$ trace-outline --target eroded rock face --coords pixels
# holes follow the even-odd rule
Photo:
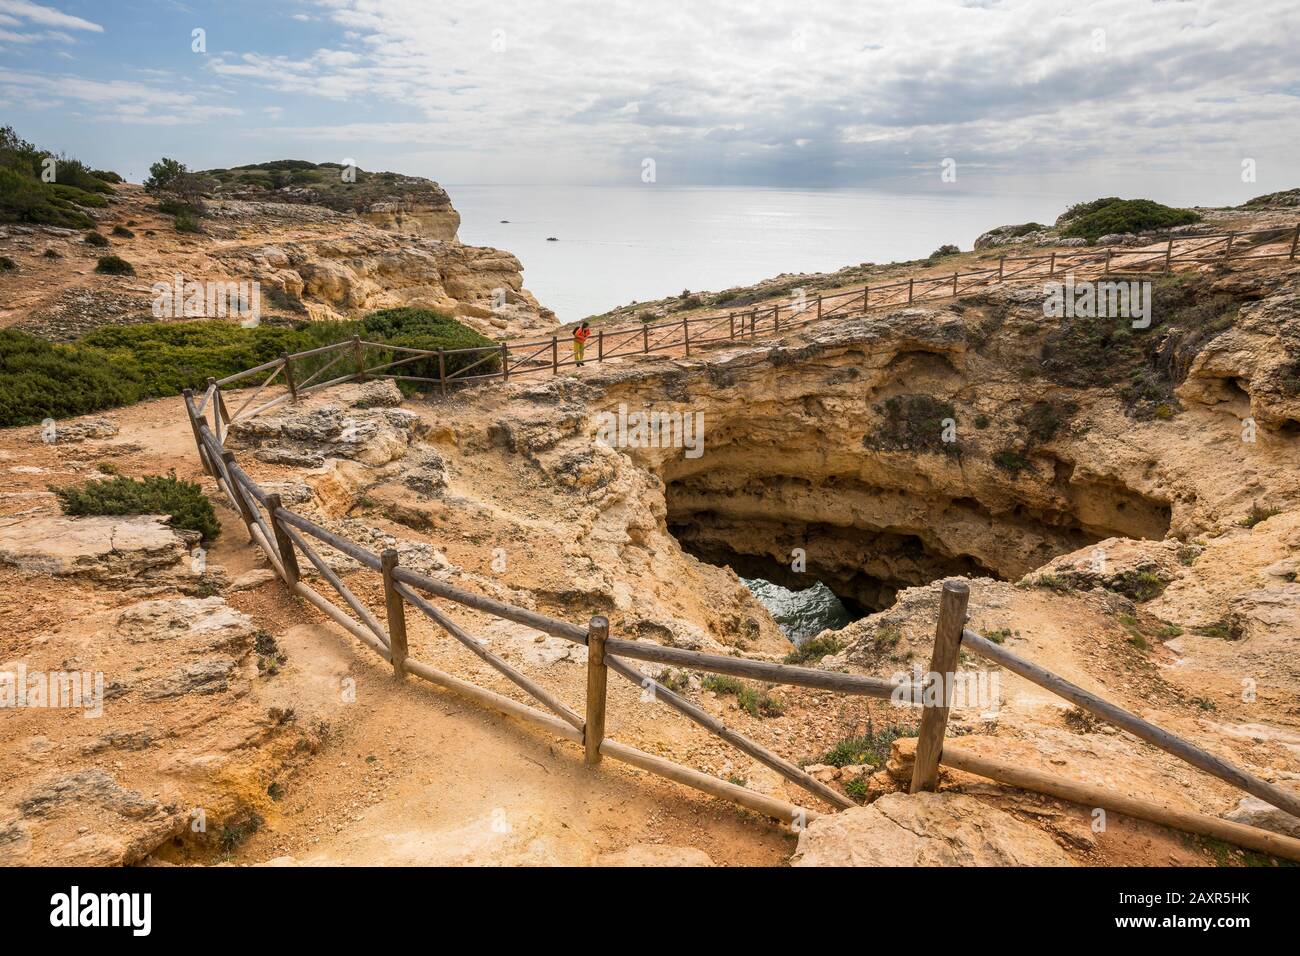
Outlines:
[[[801,833],[792,866],[1065,866],[1072,865],[1069,857],[1049,836],[1001,810],[965,795],[953,793],[923,793],[915,795],[886,794],[867,806],[817,818]]]
[[[256,458],[267,463],[319,467],[329,458],[345,458],[371,465],[382,465],[405,455],[414,435],[419,431],[419,416],[403,409],[387,407],[346,409],[338,404],[288,407],[235,424],[227,440],[228,447],[251,450]]]
[[[1041,289],[1002,290],[962,300],[957,311],[917,309],[811,329],[788,343],[733,346],[699,361],[639,364],[622,372],[605,367],[586,380],[603,391],[589,406],[704,415],[704,454],[687,458],[680,448],[630,448],[626,453],[664,479],[669,526],[688,549],[713,562],[726,562],[791,587],[801,582],[789,568],[796,549],[806,550],[809,574],[868,608],[885,606],[896,589],[956,574],[1019,578],[1056,557],[1113,537],[1156,539],[1226,527],[1266,488],[1273,508],[1300,500],[1300,451],[1290,437],[1290,400],[1279,396],[1281,340],[1300,335],[1300,313],[1294,293],[1283,288],[1244,310],[1244,330],[1209,339],[1188,374],[1187,383],[1201,381],[1232,354],[1242,394],[1265,406],[1256,423],[1263,437],[1243,443],[1239,418],[1189,399],[1183,412],[1146,420],[1132,418],[1113,389],[1065,387],[1029,366],[1059,321],[1043,317]],[[1234,347],[1233,338],[1256,336],[1267,325],[1275,339]]]
[[[501,250],[463,245],[451,239],[428,238],[418,233],[401,235],[321,209],[323,237],[299,236],[253,246],[229,245],[212,253],[228,272],[252,275],[266,287],[300,300],[312,318],[338,319],[390,307],[409,306],[450,312],[486,335],[517,334],[554,327],[556,317],[523,288],[522,265],[516,257]],[[254,212],[243,207],[258,205],[257,214],[267,215],[268,204],[226,204],[225,214],[234,219],[254,218]],[[316,207],[292,207],[297,215]],[[274,300],[263,305],[266,310],[276,305]]]
[[[108,583],[144,583],[175,578],[189,573],[189,555],[201,538],[197,532],[176,529],[168,525],[166,516],[100,516],[72,517],[50,514],[35,514],[0,523],[0,561],[27,571],[65,576],[79,576]]]

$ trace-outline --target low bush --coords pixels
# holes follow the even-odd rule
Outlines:
[[[1262,507],[1255,501],[1248,513],[1239,523],[1240,526],[1247,529],[1252,528],[1264,521],[1281,513],[1281,509],[1274,507]]]
[[[213,540],[220,534],[220,525],[211,503],[198,484],[177,479],[173,473],[166,476],[147,476],[139,480],[120,476],[63,487],[51,487],[64,513],[71,516],[164,514],[169,516],[171,525],[181,529],[198,531],[206,542]]]
[[[5,272],[17,270],[17,264],[15,260],[8,256],[0,256],[0,272]]]
[[[127,227],[120,225],[115,225],[111,231],[113,236],[130,239],[134,237],[135,234]]]
[[[897,739],[917,736],[918,730],[917,725],[891,725],[878,730],[869,722],[866,735],[841,740],[822,756],[819,762],[837,767],[859,764],[864,764],[876,767],[882,766],[889,756],[892,744]]]
[[[956,456],[962,451],[957,441],[944,441],[948,421],[955,423],[955,410],[952,404],[921,393],[890,397],[877,409],[883,419],[874,433],[864,436],[863,443],[864,447],[887,451],[928,452]]]
[[[1093,243],[1103,235],[1135,233],[1200,222],[1202,217],[1191,210],[1170,207],[1147,199],[1123,200],[1116,196],[1074,205],[1058,220],[1062,225],[1061,236],[1081,238]]]
[[[183,209],[175,215],[174,224],[176,231],[187,233],[197,233],[201,232],[198,219],[192,211]]]
[[[94,272],[111,275],[135,275],[134,267],[127,261],[116,255],[106,255],[99,258]]]
[[[108,238],[97,232],[91,231],[84,236],[84,242],[88,245],[101,248],[110,246]]]
[[[72,344],[53,343],[19,332],[0,330],[0,427],[37,423],[46,418],[70,417],[146,399],[175,395],[185,388],[202,389],[208,377],[221,378],[272,360],[285,352],[299,352],[361,336],[371,341],[391,341],[420,348],[453,349],[495,344],[452,318],[424,310],[398,309],[377,312],[359,321],[278,323],[267,319],[253,329],[219,319],[100,327]],[[338,356],[335,352],[295,362],[299,382]],[[435,356],[397,367],[403,373],[437,378],[437,360]],[[482,358],[484,353],[446,356],[449,374]],[[368,349],[365,362],[372,366],[401,358],[399,353]],[[331,376],[356,372],[351,353],[331,369]],[[470,374],[499,369],[499,355],[493,354]]]
[[[799,665],[817,661],[823,657],[837,653],[841,648],[839,641],[830,635],[809,638],[785,656],[784,663]]]

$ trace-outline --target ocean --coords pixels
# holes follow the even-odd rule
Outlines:
[[[730,187],[465,185],[445,185],[462,216],[461,241],[508,250],[523,262],[526,287],[566,322],[634,301],[749,284],[785,272],[824,272],[855,264],[921,258],[948,242],[969,250],[978,234],[998,225],[1031,221],[1049,223],[1079,197],[1060,194],[951,192],[914,195],[858,189],[807,189]]]

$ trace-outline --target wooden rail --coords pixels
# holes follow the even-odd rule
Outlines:
[[[1193,235],[1167,238],[1164,249],[1112,249],[999,257],[998,266],[945,275],[914,277],[790,302],[702,316],[597,329],[594,357],[589,354],[584,362],[598,364],[620,358],[682,349],[688,357],[692,350],[780,334],[818,322],[859,316],[884,309],[951,299],[981,288],[1075,275],[1094,278],[1167,274],[1206,263],[1254,263],[1264,260],[1296,261],[1300,242],[1300,224],[1246,232]],[[387,379],[435,385],[443,396],[452,387],[538,374],[558,375],[577,365],[575,358],[562,356],[559,335],[540,339],[458,349],[424,350],[354,338],[279,358],[221,379],[211,381],[196,410],[201,417],[212,403],[220,404],[220,390],[265,372],[270,373],[231,415],[214,407],[214,431],[221,442],[230,423],[244,421],[298,397],[349,380]],[[299,382],[294,369],[305,360],[317,358],[335,351],[339,353]],[[405,374],[404,365],[437,359],[437,376]],[[280,378],[287,384],[287,393],[255,406],[256,398]],[[350,357],[354,371],[319,382],[324,373]],[[1251,255],[1247,250],[1271,243],[1286,247],[1281,252]],[[367,354],[376,360],[367,366]]]
[[[189,389],[182,393],[201,464],[243,519],[250,537],[292,594],[303,598],[391,664],[397,680],[412,675],[581,745],[588,765],[609,757],[786,822],[802,825],[818,815],[812,810],[753,792],[605,737],[608,670],[648,690],[660,701],[837,810],[855,805],[851,800],[631,666],[637,660],[766,682],[890,700],[924,707],[910,790],[914,793],[935,788],[941,763],[1066,799],[1092,801],[1143,818],[1300,860],[1300,844],[1263,831],[1109,795],[1104,804],[1085,786],[1053,782],[995,761],[945,749],[946,725],[959,653],[964,647],[1055,693],[1141,739],[1299,818],[1300,799],[1092,694],[964,628],[970,588],[963,581],[944,581],[930,673],[918,684],[699,652],[609,636],[609,621],[597,616],[584,627],[471,592],[401,566],[395,549],[377,555],[283,506],[244,472],[223,444],[231,425],[316,390],[359,378],[417,378],[393,373],[392,368],[436,354],[440,371],[438,385],[564,368],[555,336],[543,342],[433,352],[353,339],[281,358],[209,383],[199,402]],[[596,361],[629,353],[606,341],[624,333],[641,354],[673,346],[675,328],[686,348],[756,336],[765,323],[774,332],[868,308],[883,308],[926,299],[926,285],[946,299],[959,291],[962,277],[978,277],[978,285],[1026,274],[1041,262],[1049,270],[1035,279],[1061,273],[1070,258],[1112,269],[1114,253],[1088,253],[1000,259],[999,267],[945,277],[905,280],[794,305],[783,323],[781,306],[695,320],[711,324],[692,333],[690,320],[626,330],[600,330]],[[429,597],[450,601],[588,647],[585,713],[581,714],[487,648],[434,605]],[[405,608],[408,603],[547,709],[547,713],[441,671],[409,656]],[[384,595],[383,621],[364,604],[306,538],[313,538],[381,576]],[[220,389],[266,372],[270,373],[234,413],[228,411]],[[302,581],[299,551],[345,603],[346,611]],[[299,381],[294,363],[337,351],[341,353]],[[1144,250],[1142,262],[1159,262],[1167,273],[1177,261],[1172,240],[1158,256]],[[246,411],[278,376],[285,377],[287,393]],[[324,382],[314,381],[349,355],[355,371]],[[1225,240],[1224,257],[1236,241],[1287,229],[1194,239]],[[457,360],[489,352],[447,374],[448,355]],[[1297,225],[1288,253],[1260,258],[1295,258],[1300,232]],[[491,361],[501,363],[494,373],[464,374]],[[365,351],[379,350],[382,363],[366,367]],[[537,347],[537,351],[512,360],[511,349]],[[1007,274],[1007,262],[1028,262]]]

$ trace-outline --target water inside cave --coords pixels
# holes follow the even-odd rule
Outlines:
[[[820,580],[811,586],[798,590],[791,590],[762,578],[742,578],[742,581],[771,615],[782,631],[796,646],[824,630],[841,628],[855,619],[839,598]]]

